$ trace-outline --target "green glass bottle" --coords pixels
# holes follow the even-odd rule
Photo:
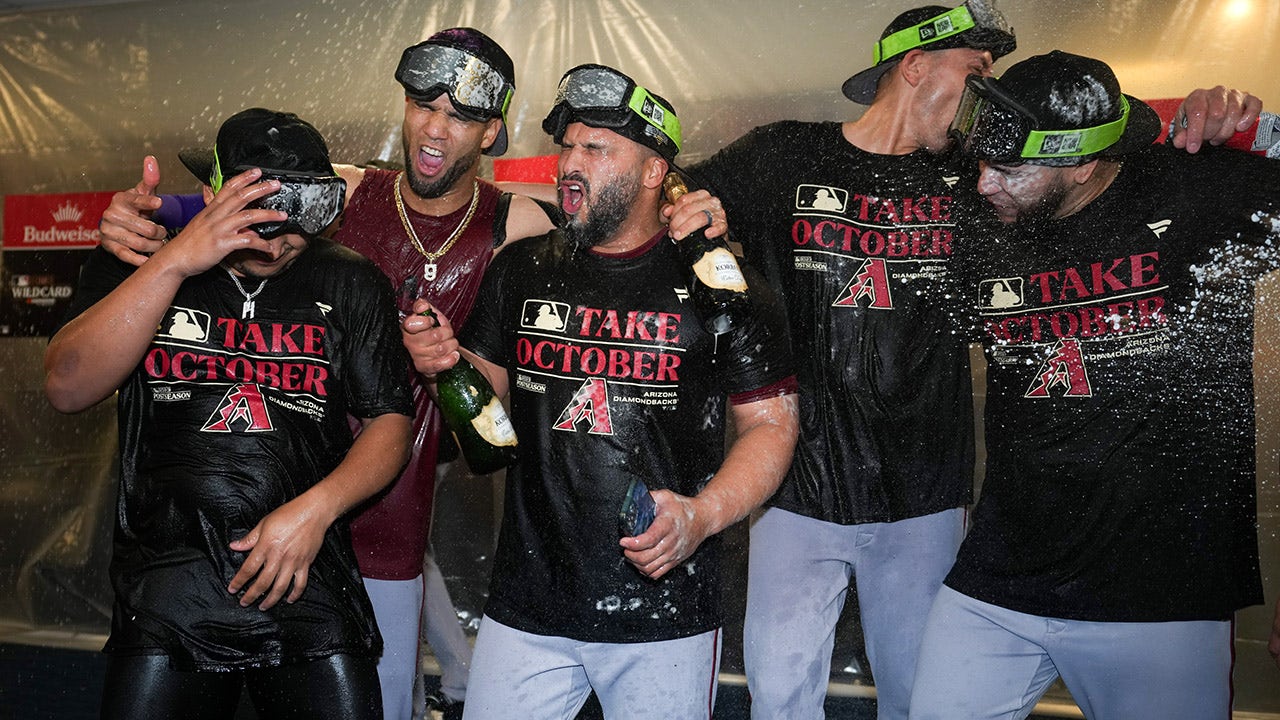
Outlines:
[[[436,375],[437,404],[467,463],[473,473],[479,475],[489,474],[513,464],[517,455],[518,443],[514,428],[500,400],[483,374],[464,358],[460,357],[456,365]],[[422,314],[436,320],[434,311],[428,310]]]

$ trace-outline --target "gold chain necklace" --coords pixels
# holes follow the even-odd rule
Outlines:
[[[436,260],[447,253],[463,233],[469,224],[476,210],[479,192],[478,181],[473,181],[473,192],[468,209],[463,219],[451,234],[436,252],[427,252],[423,246],[407,215],[401,192],[402,182],[404,175],[403,170],[397,177],[394,190],[395,203],[404,228],[416,249],[425,257],[427,261],[423,269],[423,277],[425,281],[434,281],[437,275],[437,265]]]

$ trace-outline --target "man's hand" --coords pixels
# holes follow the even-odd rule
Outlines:
[[[425,299],[419,298],[414,302],[412,314],[405,317],[401,324],[403,342],[417,371],[429,380],[434,378],[436,374],[455,365],[460,357],[459,346],[448,318],[439,309],[433,309],[436,317],[435,321],[421,313],[433,308]]]
[[[711,529],[698,508],[699,500],[664,490],[653,490],[652,494],[658,509],[654,521],[646,531],[638,536],[623,538],[619,541],[624,550],[624,557],[644,575],[655,580],[661,577],[688,558],[711,533]]]
[[[1189,94],[1175,113],[1172,142],[1174,146],[1192,153],[1197,152],[1206,141],[1213,145],[1220,145],[1232,137],[1235,133],[1247,130],[1255,124],[1262,109],[1262,101],[1248,92],[1217,86],[1210,89],[1198,89]]]
[[[283,598],[292,603],[300,598],[307,585],[309,569],[321,546],[325,532],[334,519],[325,515],[307,496],[300,496],[276,509],[265,517],[246,535],[230,543],[230,549],[250,553],[227,587],[228,592],[234,594],[245,588],[240,606],[247,607],[261,599],[259,609],[266,611]]]
[[[716,237],[724,234],[729,230],[726,215],[719,199],[703,189],[687,193],[678,198],[674,205],[668,204],[664,205],[661,212],[669,227],[668,231],[672,238],[679,240],[697,230],[705,228],[705,236]]]
[[[166,236],[165,228],[150,221],[151,215],[161,207],[161,200],[155,193],[160,181],[160,171],[156,157],[148,155],[144,158],[142,180],[133,189],[115,193],[99,224],[102,246],[113,255],[125,262],[138,266],[145,262],[148,255],[159,250]]]
[[[216,265],[233,252],[245,249],[257,250],[269,255],[273,253],[272,244],[249,229],[252,224],[284,221],[288,216],[282,211],[263,209],[246,209],[247,204],[278,191],[281,185],[278,180],[257,181],[261,174],[259,169],[254,168],[238,175],[225,183],[221,190],[172,242],[163,244],[156,257],[161,257],[185,277],[197,275]]]

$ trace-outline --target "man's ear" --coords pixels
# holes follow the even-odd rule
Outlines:
[[[1082,185],[1088,182],[1098,170],[1100,160],[1094,158],[1094,160],[1072,168],[1070,175],[1071,180],[1077,185]]]
[[[502,127],[502,120],[499,118],[490,118],[486,123],[486,127],[482,138],[481,147],[482,151],[487,150],[493,145],[497,138]]]
[[[914,48],[906,53],[888,73],[896,73],[907,83],[912,87],[918,86],[923,79],[932,69],[927,52],[919,48]]]
[[[643,170],[642,181],[643,186],[647,188],[656,188],[661,187],[670,167],[667,161],[659,155],[654,154],[645,161]]]

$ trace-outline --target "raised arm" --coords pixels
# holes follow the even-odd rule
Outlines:
[[[283,598],[292,603],[301,597],[308,583],[309,570],[322,544],[325,533],[338,518],[387,485],[397,476],[408,458],[412,441],[412,418],[393,413],[362,420],[362,429],[344,459],[329,475],[296,498],[269,513],[247,535],[230,543],[232,550],[250,553],[226,589],[233,594],[245,589],[239,603],[246,607],[258,601],[261,610],[269,609]]]
[[[44,389],[52,405],[61,412],[79,412],[105,399],[124,382],[143,356],[181,282],[218,264],[227,254],[246,247],[270,253],[272,245],[244,229],[254,223],[284,220],[285,214],[270,210],[244,210],[249,202],[280,189],[278,181],[255,182],[261,173],[254,169],[232,179],[217,196],[175,240],[163,245],[152,258],[94,305],[61,329],[50,342],[44,358]]]
[[[790,464],[799,428],[797,395],[790,394],[732,406],[734,424],[738,432],[721,467],[697,497],[688,497],[665,490],[652,491],[658,510],[653,524],[641,535],[620,539],[625,557],[645,575],[656,580],[688,558],[706,539],[745,517],[775,492]]]

